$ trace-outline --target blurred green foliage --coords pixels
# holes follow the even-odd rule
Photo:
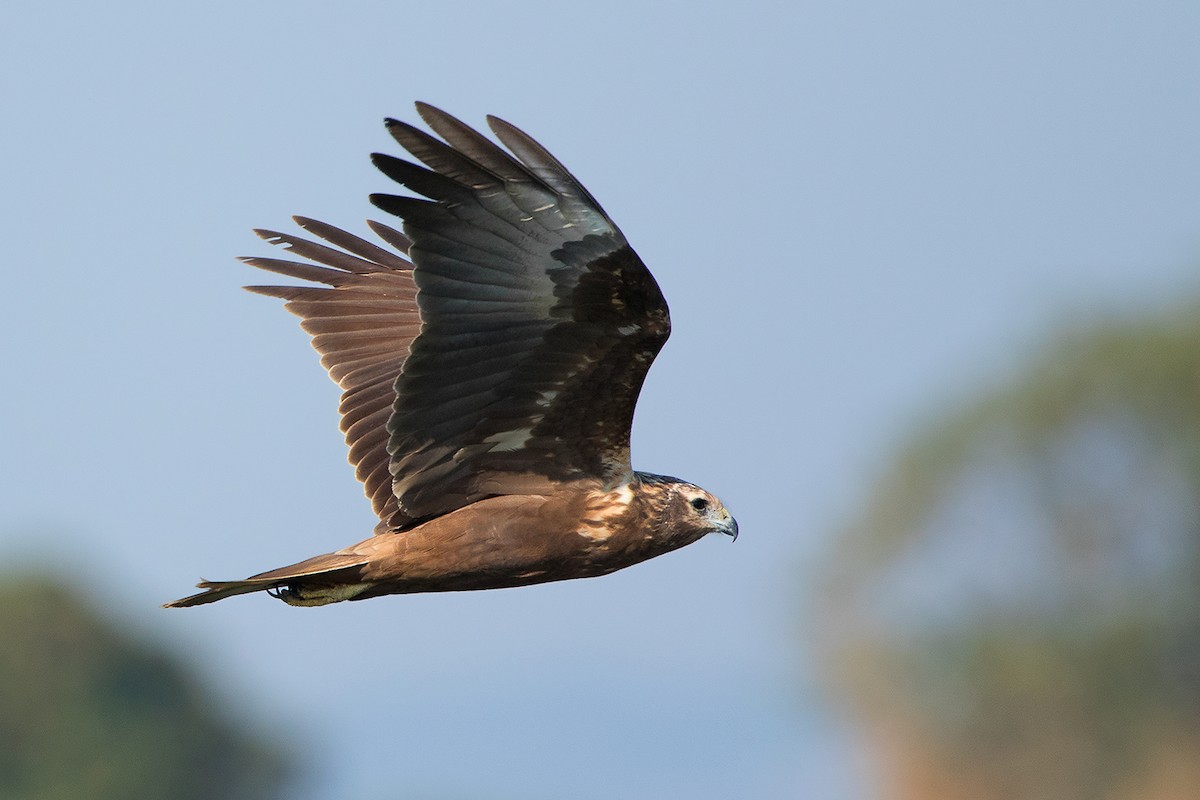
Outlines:
[[[828,558],[820,621],[827,674],[853,705],[883,767],[885,797],[930,798],[946,792],[973,798],[1200,798],[1200,306],[1148,319],[1109,321],[1056,338],[1023,372],[982,399],[934,420],[903,450]]]
[[[125,635],[100,609],[89,609],[84,595],[75,595],[54,581],[26,576],[0,577],[0,797],[4,800],[210,800],[256,800],[280,796],[285,762],[274,746],[241,731],[218,714],[219,703],[168,654]]]

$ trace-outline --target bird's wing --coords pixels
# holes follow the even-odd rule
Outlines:
[[[629,438],[634,406],[646,372],[669,334],[668,309],[656,282],[615,225],[578,181],[538,143],[506,122],[489,117],[491,129],[512,154],[444,112],[419,103],[420,115],[444,142],[394,119],[387,124],[394,138],[427,167],[385,156],[374,157],[383,172],[428,200],[375,194],[375,205],[404,219],[424,326],[396,384],[397,400],[389,427],[394,487],[402,512],[418,518],[441,514],[487,496],[531,491],[531,486],[592,477],[608,483],[629,475]]]
[[[261,237],[285,247],[290,253],[321,265],[279,259],[245,258],[245,263],[276,273],[319,283],[327,286],[249,286],[251,291],[287,300],[285,307],[302,318],[302,328],[312,336],[312,343],[332,379],[343,389],[340,405],[341,427],[349,447],[349,458],[380,520],[389,520],[398,513],[399,502],[392,490],[387,425],[395,400],[394,384],[421,325],[411,264],[394,253],[337,228],[299,216],[295,221],[304,229],[341,249],[272,231],[256,230]],[[406,254],[410,242],[400,232],[372,221],[374,233],[398,251]]]
[[[386,123],[394,138],[425,166],[378,154],[373,157],[380,170],[423,198],[373,195],[375,205],[403,219],[412,271],[386,260],[369,244],[334,229],[304,226],[351,253],[347,255],[321,246],[271,234],[296,252],[335,269],[252,260],[258,266],[331,285],[333,289],[267,289],[286,298],[303,317],[335,381],[344,359],[360,361],[371,377],[344,387],[343,415],[349,399],[362,391],[355,422],[343,425],[349,441],[357,424],[365,427],[350,445],[364,447],[357,465],[384,525],[397,529],[493,495],[552,492],[560,482],[593,479],[609,485],[629,476],[629,435],[635,403],[647,370],[669,334],[668,308],[653,277],[594,199],[559,162],[531,138],[508,123],[489,117],[489,125],[508,151],[444,112],[419,103],[417,110],[441,140],[394,119]],[[372,306],[396,318],[368,331],[369,344],[355,344],[342,322]],[[381,499],[378,441],[385,435],[393,498]],[[345,345],[319,342],[318,320],[347,337]],[[296,306],[314,295],[283,295],[283,291],[323,293],[311,312]],[[384,410],[388,371],[394,379],[390,412]],[[411,278],[417,288],[415,309],[405,282]],[[386,338],[396,349],[388,356],[381,349]],[[420,334],[411,338],[417,314]]]

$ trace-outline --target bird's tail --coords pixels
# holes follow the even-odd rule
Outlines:
[[[293,565],[262,573],[237,581],[202,581],[196,585],[205,591],[164,604],[165,608],[187,607],[211,603],[232,596],[259,591],[266,591],[292,605],[322,605],[352,598],[370,586],[361,579],[361,568],[369,562],[362,554],[331,553],[314,557]]]

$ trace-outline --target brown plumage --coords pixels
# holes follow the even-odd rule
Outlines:
[[[237,581],[199,583],[204,592],[166,604],[182,608],[262,589],[292,605],[313,605],[399,593],[497,588],[605,574],[694,542],[711,531],[737,535],[737,524],[716,497],[685,481],[632,471],[628,446],[634,406],[646,373],[670,332],[668,308],[653,277],[597,202],[553,156],[519,129],[491,116],[488,123],[507,151],[451,116],[423,103],[417,110],[441,140],[399,121],[386,121],[392,136],[424,166],[376,153],[372,159],[384,173],[422,197],[372,195],[375,205],[403,219],[403,233],[377,222],[368,225],[389,249],[312,219],[296,217],[298,225],[325,243],[267,230],[258,234],[306,261],[246,258],[249,265],[323,286],[251,286],[250,291],[284,299],[286,308],[299,316],[332,379],[343,389],[340,410],[351,462],[380,520],[374,536],[351,547]]]

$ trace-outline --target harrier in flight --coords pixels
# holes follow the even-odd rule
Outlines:
[[[689,482],[631,469],[630,430],[636,401],[647,371],[669,335],[668,307],[652,275],[593,197],[547,150],[514,126],[491,116],[487,122],[505,148],[431,105],[418,104],[418,112],[440,139],[401,121],[387,120],[390,134],[422,165],[385,155],[372,156],[379,170],[420,197],[373,194],[372,203],[403,221],[403,233],[376,222],[368,223],[386,248],[315,220],[296,217],[298,225],[324,243],[272,231],[256,231],[303,261],[248,257],[246,264],[321,286],[251,286],[250,291],[286,300],[286,308],[299,316],[332,379],[342,388],[340,411],[350,459],[380,520],[372,537],[343,549],[236,581],[202,581],[203,592],[166,604],[171,607],[193,606],[263,590],[291,605],[312,606],[400,593],[487,589],[603,575],[679,548],[715,531],[737,537],[738,524],[715,496]]]

